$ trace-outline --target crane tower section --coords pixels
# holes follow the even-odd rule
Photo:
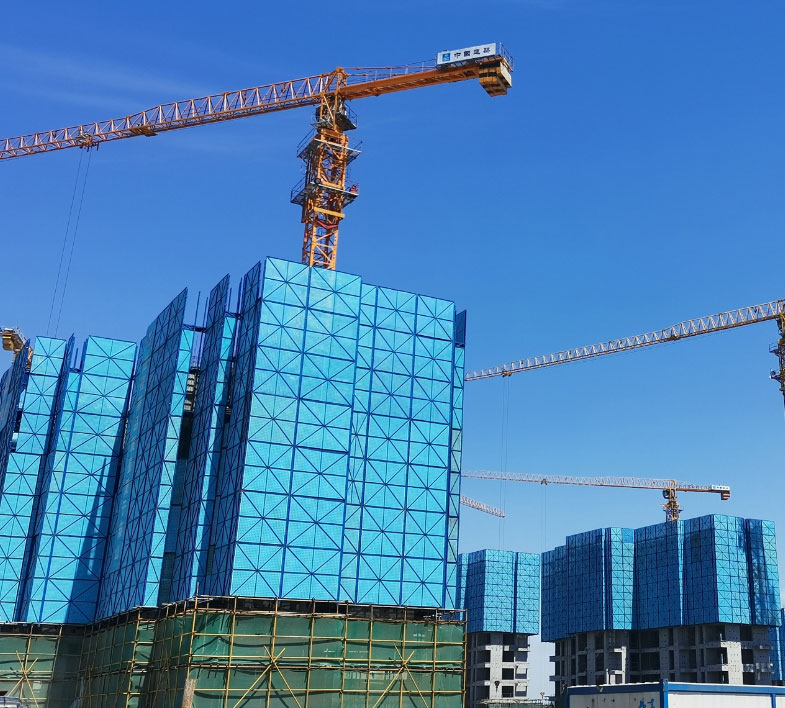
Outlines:
[[[358,191],[357,185],[348,186],[349,164],[360,154],[359,145],[352,146],[346,132],[357,128],[353,114],[343,100],[334,95],[326,98],[316,109],[313,132],[301,143],[298,155],[305,162],[305,176],[292,191],[291,202],[302,207],[302,221],[304,228],[302,263],[309,266],[334,270],[336,266],[337,245],[339,224],[344,217],[344,209],[356,198]]]

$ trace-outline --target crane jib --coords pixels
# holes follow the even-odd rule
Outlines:
[[[328,97],[338,95],[344,100],[375,96],[421,87],[477,78],[491,95],[502,95],[511,85],[512,60],[500,44],[494,44],[495,52],[440,65],[433,61],[395,67],[338,69],[323,74],[162,104],[127,116],[8,138],[0,139],[0,160],[76,147],[91,148],[108,141],[141,136],[151,136],[161,132],[214,123],[310,105],[317,105]],[[480,76],[482,67],[487,67],[485,76]]]
[[[604,355],[625,352],[711,333],[728,330],[747,325],[767,321],[785,322],[785,299],[783,299],[682,322],[664,329],[634,336],[562,351],[546,355],[533,357],[486,369],[475,370],[465,375],[465,381],[472,381],[500,376],[505,377],[517,373],[595,358]],[[778,353],[780,348],[772,348],[773,353]]]

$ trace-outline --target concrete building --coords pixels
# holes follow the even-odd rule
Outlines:
[[[495,550],[483,550],[459,556],[458,606],[467,610],[467,705],[474,706],[489,701],[502,701],[506,706],[526,701],[528,685],[528,637],[539,632],[539,607],[540,561],[539,555]]]
[[[359,276],[269,258],[248,271],[232,309],[228,276],[215,285],[200,322],[186,322],[187,291],[182,292],[154,319],[138,349],[134,343],[91,336],[77,359],[73,341],[37,337],[29,367],[27,345],[0,381],[0,622],[85,625],[140,608],[158,608],[199,595],[300,600],[368,606],[431,608],[417,617],[441,617],[435,609],[456,607],[465,316],[451,302],[364,283]],[[385,675],[407,677],[406,637],[393,628],[390,646],[381,663],[350,677],[372,696]],[[460,691],[449,681],[450,698],[431,691],[433,705],[452,705]]]
[[[543,554],[542,640],[555,642],[553,682],[559,695],[569,686],[615,684],[668,680],[685,682],[769,685],[776,675],[772,655],[772,629],[781,625],[779,583],[773,522],[714,515],[677,522],[669,522],[635,530],[610,528],[569,536],[565,545]]]

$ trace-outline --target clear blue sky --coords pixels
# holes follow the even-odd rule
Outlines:
[[[158,4],[153,8],[81,3],[76,13],[47,0],[36,5],[37,22],[16,21],[0,42],[1,133],[3,137],[118,116],[162,102],[353,66],[399,64],[431,57],[440,49],[501,40],[515,57],[514,88],[507,97],[490,99],[474,81],[355,102],[364,150],[353,171],[362,191],[342,228],[339,268],[360,274],[369,282],[450,298],[469,310],[467,360],[469,369],[654,329],[688,318],[785,296],[782,253],[785,242],[785,94],[783,90],[785,5],[771,0],[743,3],[720,0],[502,0],[375,3],[346,1],[325,12],[321,3]],[[785,559],[784,457],[785,427],[782,398],[769,378],[776,325],[763,324],[632,354],[466,386],[464,467],[550,473],[667,476],[732,485],[732,501],[684,495],[686,515],[721,512],[776,520]],[[294,149],[309,127],[309,108],[108,145],[94,152],[59,332],[140,339],[149,321],[184,286],[205,292],[228,271],[236,280],[266,254],[298,260],[301,235],[298,209],[288,203],[289,189],[301,176]],[[20,325],[29,336],[44,335],[80,152],[72,150],[0,164],[3,258],[2,325]],[[462,551],[488,546],[539,552],[562,542],[566,534],[607,525],[640,526],[662,520],[657,493],[512,485],[466,481],[464,492],[508,510],[503,524],[468,510],[462,521]],[[538,667],[532,688],[538,693],[548,669]]]

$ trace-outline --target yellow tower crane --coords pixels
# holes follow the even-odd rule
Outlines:
[[[435,60],[411,65],[376,68],[337,68],[328,73],[169,103],[123,117],[0,140],[0,161],[75,147],[89,149],[109,141],[140,136],[152,137],[167,131],[220,122],[306,106],[316,106],[314,130],[300,146],[298,155],[305,161],[305,177],[291,193],[291,201],[300,206],[304,232],[301,262],[312,267],[335,269],[340,221],[344,218],[344,210],[358,195],[358,187],[348,181],[349,164],[359,155],[359,147],[351,145],[346,132],[357,126],[347,103],[353,100],[423,87],[474,79],[493,97],[506,94],[512,83],[513,60],[500,43],[494,43],[438,52]]]
[[[683,482],[675,480],[609,476],[595,477],[510,473],[487,471],[462,471],[461,478],[468,478],[545,484],[588,486],[660,490],[666,501],[662,506],[665,511],[666,521],[678,521],[681,509],[677,501],[677,492],[698,492],[719,494],[721,500],[729,500],[731,493],[730,487],[725,485],[706,485]]]

